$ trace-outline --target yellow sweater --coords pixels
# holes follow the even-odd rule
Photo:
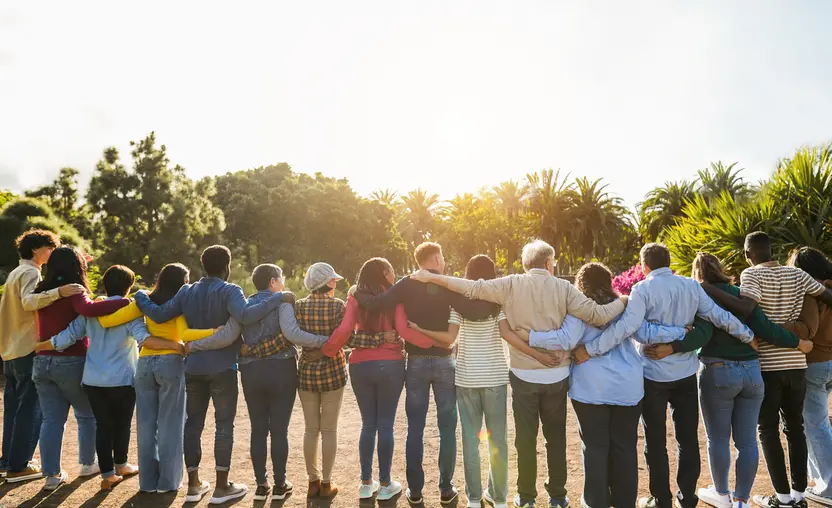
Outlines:
[[[209,337],[214,333],[213,329],[204,330],[188,328],[185,318],[181,315],[176,318],[167,322],[159,324],[145,317],[145,321],[149,332],[152,336],[176,342],[189,342]],[[127,306],[109,315],[98,318],[102,327],[109,328],[121,325],[133,320],[143,317],[143,315],[134,301]],[[141,347],[140,357],[177,354],[176,350],[157,350]]]

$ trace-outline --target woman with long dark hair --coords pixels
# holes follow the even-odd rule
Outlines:
[[[91,476],[100,472],[95,457],[96,423],[88,398],[82,386],[85,361],[89,340],[84,338],[63,351],[39,351],[34,361],[33,380],[37,389],[43,416],[40,438],[40,445],[43,473],[46,478],[46,488],[53,489],[67,481],[68,475],[61,467],[61,454],[63,434],[69,408],[73,407],[78,427],[78,454],[81,465],[81,476]],[[59,300],[38,311],[37,325],[39,341],[48,341],[68,327],[77,316],[96,317],[109,314],[127,305],[129,300],[122,299],[93,302],[86,292]],[[45,268],[45,277],[36,288],[37,293],[45,292],[67,284],[78,284],[89,290],[86,259],[82,253],[71,247],[59,247],[52,252]]]
[[[811,500],[827,506],[832,506],[832,427],[829,420],[828,400],[832,387],[832,310],[826,305],[818,302],[819,308],[819,324],[813,339],[813,349],[807,356],[806,386],[807,390],[803,410],[809,458],[809,475],[816,484],[806,490],[805,495]],[[822,253],[816,249],[804,247],[793,253],[787,264],[800,268],[827,287],[832,287],[832,262]]]
[[[402,491],[401,483],[392,480],[390,475],[394,445],[393,428],[398,403],[404,384],[404,362],[403,345],[397,335],[410,343],[423,348],[436,346],[437,342],[408,327],[407,318],[403,306],[399,305],[392,314],[373,312],[362,308],[354,298],[349,297],[346,312],[341,323],[321,350],[325,355],[333,358],[339,355],[343,346],[348,343],[353,349],[349,357],[349,367],[351,383],[362,417],[362,427],[359,446],[361,472],[360,499],[367,499],[377,495],[378,500],[388,500]],[[364,263],[358,275],[357,287],[374,295],[384,293],[395,281],[395,274],[389,262],[382,258],[373,258]],[[373,454],[378,433],[378,481],[373,480],[372,470]],[[389,332],[390,342],[378,340],[379,332]]]

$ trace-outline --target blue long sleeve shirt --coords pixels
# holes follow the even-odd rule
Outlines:
[[[150,335],[143,318],[136,319],[125,324],[110,328],[102,328],[97,318],[87,318],[79,315],[66,329],[51,339],[52,343],[56,350],[61,351],[87,336],[89,340],[82,381],[85,385],[101,387],[133,386],[138,356],[138,347]],[[116,296],[108,299],[117,299],[122,297]]]
[[[276,293],[270,298],[262,302],[252,303],[247,301],[240,287],[215,277],[204,277],[194,284],[183,286],[171,300],[160,306],[152,302],[147,294],[140,292],[136,294],[135,301],[142,313],[155,322],[162,323],[170,320],[180,315],[184,316],[189,327],[197,329],[217,328],[225,324],[232,317],[244,326],[258,322],[279,306],[282,301],[282,293]],[[238,355],[241,343],[239,339],[228,346],[220,349],[194,352],[188,355],[185,365],[185,371],[190,374],[214,374],[237,368]]]
[[[720,307],[709,297],[697,282],[689,278],[674,275],[668,267],[652,271],[644,280],[633,287],[626,310],[614,324],[603,330],[599,337],[586,343],[585,347],[590,356],[601,356],[631,336],[638,342],[637,349],[642,359],[645,379],[660,382],[676,381],[694,375],[700,366],[695,352],[677,353],[660,360],[652,360],[643,355],[644,347],[650,344],[671,342],[679,338],[644,336],[637,333],[645,320],[671,327],[683,327],[691,324],[697,315],[745,342],[753,341],[753,332],[730,313]]]

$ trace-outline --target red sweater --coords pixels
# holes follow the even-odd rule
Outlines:
[[[129,300],[125,298],[114,300],[107,300],[96,302],[91,301],[85,292],[58,300],[46,307],[37,311],[37,329],[39,341],[47,341],[67,328],[70,323],[79,315],[87,317],[98,317],[110,314],[129,304]],[[62,352],[54,351],[39,352],[38,355],[70,356],[86,356],[89,340],[85,336],[84,339],[77,342]]]
[[[329,340],[321,347],[321,352],[330,357],[335,356],[348,341],[358,325],[358,301],[350,297],[347,303],[345,315],[339,326],[333,333]],[[395,323],[391,323],[385,317],[381,332],[395,329],[405,341],[420,348],[426,349],[437,345],[432,339],[413,329],[409,328],[406,314],[402,304],[395,307]],[[352,351],[349,357],[349,363],[354,364],[368,361],[387,360],[405,360],[401,344],[386,343],[376,348],[357,348]]]

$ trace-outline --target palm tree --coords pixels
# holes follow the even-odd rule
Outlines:
[[[401,221],[401,229],[403,237],[414,247],[430,238],[435,232],[437,224],[436,215],[441,212],[439,198],[437,194],[427,192],[420,187],[402,196],[403,209]]]
[[[398,198],[398,193],[389,189],[379,189],[372,192],[370,198],[375,201],[392,209],[394,208],[397,202]]]
[[[501,183],[493,188],[493,192],[496,198],[498,209],[505,221],[504,238],[507,260],[507,272],[512,273],[518,257],[519,243],[523,241],[520,237],[524,229],[518,220],[526,208],[529,194],[529,187],[512,180]]]
[[[653,241],[661,238],[666,228],[674,224],[678,218],[683,216],[685,206],[692,201],[696,193],[694,184],[685,180],[678,182],[666,182],[663,187],[659,187],[652,190],[647,194],[645,200],[637,205],[639,216],[639,226],[641,233],[645,240]]]
[[[546,169],[527,175],[529,194],[528,202],[532,225],[542,239],[550,243],[556,250],[557,255],[563,260],[568,258],[560,249],[565,245],[566,236],[571,220],[571,212],[575,198],[574,184],[567,181],[568,174],[561,180],[559,170]],[[567,271],[571,268],[567,266]]]
[[[698,171],[699,179],[699,186],[697,190],[705,197],[706,201],[711,202],[721,195],[726,192],[733,198],[738,201],[742,201],[749,197],[753,194],[753,190],[739,175],[744,169],[733,170],[738,163],[735,162],[725,167],[721,161],[710,164],[710,167]]]
[[[622,234],[623,229],[630,226],[628,218],[629,212],[622,202],[620,198],[610,196],[606,190],[607,185],[602,183],[602,178],[591,181],[583,177],[576,180],[576,193],[572,209],[573,227],[569,236],[573,239],[573,245],[584,258],[584,262],[588,262],[593,258],[604,256]]]

